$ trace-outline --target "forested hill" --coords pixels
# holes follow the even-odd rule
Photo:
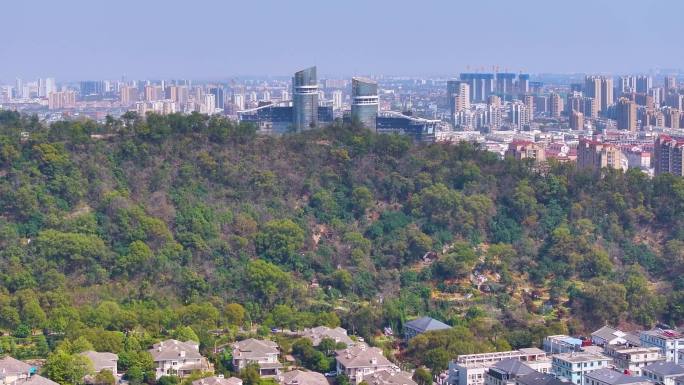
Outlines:
[[[581,333],[606,322],[648,326],[658,321],[674,324],[684,321],[684,180],[666,175],[650,179],[639,171],[591,173],[576,171],[573,164],[552,164],[542,174],[529,163],[505,160],[469,144],[413,144],[405,137],[374,134],[364,129],[338,123],[324,129],[279,137],[257,136],[253,127],[202,115],[137,118],[133,113],[99,126],[92,122],[59,122],[46,129],[34,119],[3,111],[0,115],[0,330],[18,335],[35,332],[72,337],[102,331],[144,330],[154,336],[191,325],[205,346],[212,341],[209,331],[233,324],[297,327],[338,323],[369,339],[386,325],[397,329],[407,319],[426,314],[464,328],[484,342],[520,346],[534,344],[547,330]]]

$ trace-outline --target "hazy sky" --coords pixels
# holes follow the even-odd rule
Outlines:
[[[238,1],[176,0],[1,0],[0,5],[0,80],[54,76],[59,80],[118,78],[125,73],[128,78],[225,78],[238,75],[286,75],[309,65],[319,65],[319,75],[380,74],[409,75],[454,74],[465,70],[498,65],[501,70],[538,72],[600,72],[618,74],[631,71],[637,72],[657,68],[684,68],[684,0],[483,0],[473,1],[451,0],[436,1],[424,0],[242,0]]]

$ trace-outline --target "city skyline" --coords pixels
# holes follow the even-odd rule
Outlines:
[[[235,76],[286,75],[313,64],[322,69],[320,77],[330,75],[448,75],[481,69],[489,73],[495,65],[505,72],[548,73],[609,73],[646,72],[658,68],[679,69],[684,53],[668,49],[684,29],[677,19],[684,7],[681,2],[580,1],[568,6],[532,0],[513,3],[491,0],[477,3],[425,2],[418,8],[410,1],[395,1],[327,3],[266,1],[256,4],[203,1],[190,8],[175,1],[135,3],[127,0],[109,5],[73,0],[55,4],[45,1],[10,1],[5,4],[5,31],[16,31],[3,45],[5,61],[0,61],[0,80],[9,81],[15,78],[53,77],[66,81],[87,79],[152,78],[223,79]],[[651,55],[636,55],[647,50]]]

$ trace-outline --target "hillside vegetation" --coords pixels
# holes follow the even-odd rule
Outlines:
[[[341,325],[371,341],[387,325],[398,331],[407,319],[427,314],[456,326],[448,337],[460,343],[441,347],[440,342],[419,338],[406,352],[408,360],[423,364],[425,349],[436,350],[431,359],[442,363],[445,354],[538,344],[542,335],[551,332],[584,333],[607,322],[647,327],[659,321],[681,325],[684,317],[684,179],[666,175],[650,179],[639,171],[590,173],[577,171],[573,164],[552,164],[541,173],[530,163],[501,159],[471,144],[413,144],[405,137],[374,134],[362,128],[336,123],[327,128],[279,137],[257,136],[253,127],[199,114],[139,117],[132,113],[100,125],[90,122],[60,122],[46,128],[35,119],[4,111],[0,115],[0,330],[19,338],[43,334],[49,340],[18,347],[4,339],[0,349],[21,356],[42,356],[58,341],[85,338],[97,348],[120,352],[140,350],[155,338],[191,328],[206,348],[214,345],[217,329],[253,326],[299,328],[321,324]],[[134,345],[121,332],[139,336]]]

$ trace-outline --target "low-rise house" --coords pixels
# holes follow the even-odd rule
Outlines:
[[[591,339],[593,344],[601,346],[612,345],[617,345],[624,344],[628,341],[625,339],[626,333],[612,327],[608,326],[604,326],[599,329],[591,333]]]
[[[199,343],[192,341],[181,342],[173,339],[169,339],[153,345],[149,352],[151,354],[156,367],[155,375],[157,379],[165,375],[174,375],[182,378],[187,376],[194,372],[213,372],[213,367],[206,358],[201,355],[199,351]]]
[[[634,376],[642,376],[642,368],[656,362],[664,361],[664,357],[660,353],[660,349],[655,347],[632,347],[628,345],[606,345],[605,354],[613,359],[613,364],[615,368]]]
[[[585,375],[590,372],[600,369],[607,368],[611,361],[609,357],[602,355],[581,352],[579,353],[563,353],[552,356],[552,369],[553,373],[562,380],[566,380],[578,385],[584,384]]]
[[[36,370],[33,366],[9,356],[0,359],[0,385],[10,385],[27,380]]]
[[[632,376],[610,369],[606,368],[602,369],[596,370],[586,374],[584,385],[655,385],[648,378],[640,376]]]
[[[214,376],[199,379],[192,382],[192,385],[243,385],[242,379],[236,377],[232,377],[226,378],[222,375]]]
[[[661,349],[661,354],[665,357],[667,361],[679,363],[680,352],[684,352],[684,334],[678,331],[672,330],[666,330],[657,328],[650,330],[641,332],[640,335],[641,346],[648,347],[657,347]]]
[[[659,362],[651,364],[643,368],[642,371],[644,376],[661,385],[675,385],[676,378],[684,376],[684,365],[674,363],[665,361],[666,362]]]
[[[331,328],[324,326],[319,326],[317,327],[308,329],[304,329],[302,336],[312,341],[313,346],[318,346],[322,340],[327,338],[333,340],[337,343],[343,343],[347,346],[350,346],[354,344],[354,342],[347,334],[347,330],[341,327]]]
[[[554,354],[574,352],[578,352],[582,350],[582,340],[572,337],[565,335],[552,335],[544,338],[543,345],[543,350],[550,354]]]
[[[403,371],[395,371],[381,370],[376,372],[365,378],[365,381],[370,385],[418,385],[412,378],[411,374]]]
[[[515,385],[515,381],[517,377],[537,372],[524,362],[517,359],[509,358],[499,362],[490,367],[485,376],[485,385]]]
[[[536,348],[526,348],[517,350],[500,352],[459,355],[456,359],[449,362],[447,382],[450,385],[484,385],[486,373],[490,367],[503,360],[508,359],[516,359],[522,361],[535,370],[544,373],[551,371],[551,360],[543,350]]]
[[[555,376],[551,374],[547,373],[534,372],[529,374],[520,376],[516,378],[515,383],[517,385],[570,385],[570,383],[562,381]]]
[[[316,372],[299,370],[292,370],[294,371],[284,372],[277,376],[277,382],[281,385],[330,385],[325,377],[325,376],[320,373]]]
[[[266,340],[259,340],[251,338],[233,344],[233,365],[236,371],[241,371],[251,363],[255,363],[259,365],[260,373],[261,376],[277,376],[280,372],[282,365],[278,360],[279,352],[278,346],[275,342]]]
[[[429,331],[441,330],[450,329],[450,326],[440,321],[434,319],[430,317],[425,316],[408,322],[404,326],[404,336],[407,340],[412,338],[419,334]]]
[[[366,376],[381,370],[397,371],[399,368],[384,356],[382,350],[376,347],[369,347],[362,343],[346,349],[336,351],[337,373],[346,375],[353,384],[357,384],[364,380]]]
[[[109,370],[115,376],[118,372],[118,355],[114,354],[115,353],[103,352],[87,351],[80,354],[88,358],[92,363],[94,372],[99,373],[103,370]]]

